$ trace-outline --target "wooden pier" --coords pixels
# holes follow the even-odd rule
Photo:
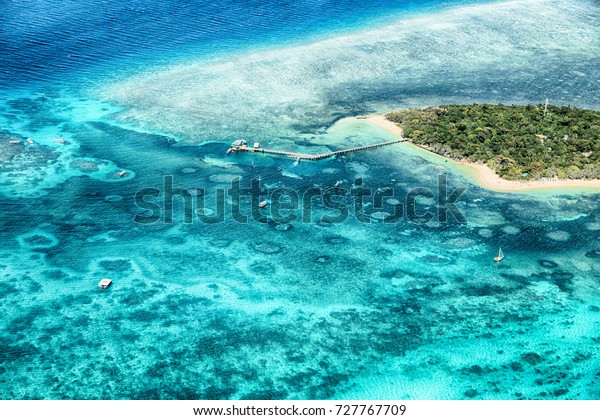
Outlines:
[[[227,153],[236,152],[246,152],[259,153],[283,156],[289,158],[297,160],[321,160],[336,156],[340,156],[360,151],[377,148],[407,141],[407,138],[402,138],[391,141],[362,146],[325,153],[319,154],[309,154],[262,148],[258,147],[251,147],[245,144],[239,145],[234,145],[229,149]]]

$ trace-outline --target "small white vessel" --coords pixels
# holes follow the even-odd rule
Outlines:
[[[501,248],[499,248],[498,257],[497,255],[494,259],[494,262],[501,262],[504,257],[504,255]]]
[[[30,138],[28,138],[27,141],[29,144],[34,144],[34,141]]]
[[[267,204],[267,201],[261,201],[258,206],[259,208],[263,208],[267,206],[268,202]]]
[[[124,170],[118,173],[119,177],[123,177],[127,175],[127,172]]]
[[[239,148],[247,146],[247,141],[244,139],[238,139],[233,142],[231,146],[231,149],[239,149]]]
[[[98,284],[99,288],[103,289],[107,289],[112,284],[112,280],[107,278],[103,278]]]
[[[11,140],[10,139],[9,144],[16,145],[21,144],[21,141],[17,140]]]

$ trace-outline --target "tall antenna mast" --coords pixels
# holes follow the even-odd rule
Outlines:
[[[546,99],[544,109],[543,117],[545,118],[547,114],[547,110],[549,101],[547,97]]]

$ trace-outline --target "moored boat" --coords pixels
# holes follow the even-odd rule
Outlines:
[[[103,278],[98,284],[98,286],[102,289],[107,289],[112,284],[112,280],[107,278]]]

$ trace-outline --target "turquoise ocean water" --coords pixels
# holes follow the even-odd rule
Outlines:
[[[393,139],[393,135],[362,120],[348,121],[345,117],[405,107],[455,102],[550,103],[600,109],[600,9],[595,1],[540,0],[501,2],[343,1],[268,2],[103,2],[5,1],[0,8],[0,399],[303,399],[307,398],[436,399],[597,399],[600,395],[600,239],[600,207],[597,193],[568,190],[530,194],[493,193],[472,184],[459,173],[402,145],[316,162],[225,154],[231,140],[242,137],[273,147],[313,153]],[[174,222],[136,223],[133,218],[148,215],[134,198],[144,188],[164,189],[165,176],[206,203],[199,213],[214,216],[217,191],[239,178],[245,187],[256,177],[265,189],[289,188],[302,194],[316,187],[350,187],[357,178],[374,191],[391,192],[400,202],[412,188],[430,189],[436,197],[417,200],[418,214],[437,209],[438,175],[446,175],[449,189],[468,188],[456,204],[468,223],[400,219],[383,224],[382,212],[391,213],[395,202],[366,199],[362,211],[373,216],[370,223],[360,223],[353,213],[343,223],[329,223],[320,217],[333,212],[316,199],[311,220],[282,223],[266,210],[257,221],[238,223],[228,214],[221,223],[186,222],[184,201],[174,200]],[[115,281],[109,290],[99,290],[96,283],[105,276]],[[491,261],[500,245],[508,257],[499,265]],[[155,199],[164,209],[164,194]]]

